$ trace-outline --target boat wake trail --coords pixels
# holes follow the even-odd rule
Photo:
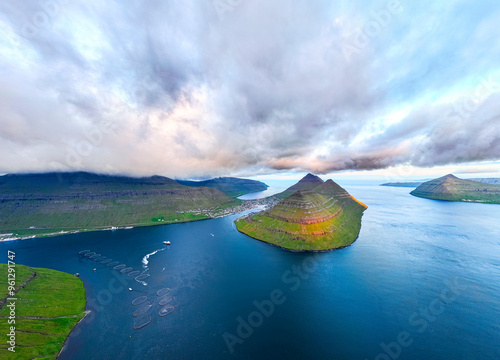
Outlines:
[[[148,269],[149,257],[161,251],[165,250],[165,248],[160,248],[144,256],[142,260],[143,266],[146,271]]]

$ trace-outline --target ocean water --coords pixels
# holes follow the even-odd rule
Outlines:
[[[313,254],[291,253],[255,240],[237,232],[233,223],[235,216],[191,223],[78,234],[45,239],[36,239],[0,243],[0,251],[15,250],[18,263],[80,274],[86,288],[91,314],[78,325],[68,340],[59,359],[359,359],[364,360],[413,359],[500,359],[500,205],[446,202],[416,198],[407,193],[412,189],[342,184],[350,193],[369,206],[363,217],[360,236],[352,246],[338,251]],[[149,275],[143,284],[107,266],[81,256],[77,252],[87,248]],[[174,306],[174,312],[159,317],[160,305],[156,291],[170,287],[168,306]],[[151,323],[134,331],[134,323],[150,315]],[[134,317],[134,312],[146,305],[151,305],[144,316]],[[133,305],[132,300],[146,295],[146,303]],[[169,247],[162,244],[166,239],[172,243]]]
[[[239,197],[239,199],[246,200],[250,200],[264,198],[281,192],[285,190],[289,187],[295,184],[299,180],[263,180],[269,187],[263,191],[246,194]]]

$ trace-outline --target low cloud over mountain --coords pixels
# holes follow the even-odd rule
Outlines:
[[[254,173],[285,169],[312,171],[320,173],[349,169],[378,169],[405,163],[422,167],[500,159],[500,77],[499,8],[495,1],[485,1],[482,7],[461,1],[426,1],[413,4],[395,1],[355,1],[345,5],[329,1],[239,0],[165,2],[157,0],[139,1],[26,1],[5,0],[0,3],[0,73],[0,172],[60,170],[82,170],[143,175],[156,174],[187,177],[233,173]]]

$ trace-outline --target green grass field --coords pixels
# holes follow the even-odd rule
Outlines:
[[[35,277],[16,293],[15,324],[9,325],[7,322],[10,310],[5,303],[0,310],[0,335],[3,339],[0,343],[0,359],[5,360],[48,359],[56,359],[67,337],[75,325],[83,318],[86,304],[84,284],[73,275],[49,269],[32,268],[16,264],[16,287],[20,286],[27,279],[35,273]],[[8,268],[6,264],[0,264],[0,293],[3,300],[7,295],[7,274]],[[7,335],[10,331],[9,326],[15,326],[16,340],[15,352],[8,351]],[[25,317],[39,317],[35,319],[29,319]]]
[[[10,233],[14,236],[51,235],[63,231],[90,231],[113,227],[146,226],[199,220],[214,217],[221,211],[241,204],[241,200],[233,198],[215,188],[184,186],[168,178],[155,177],[142,179],[114,177],[82,173],[31,175],[8,175],[0,177],[0,234],[6,239]],[[58,176],[62,176],[63,181],[58,181]]]
[[[250,219],[242,219],[236,222],[237,229],[242,232],[254,238],[288,249],[298,251],[317,251],[333,249],[348,246],[353,243],[358,236],[361,226],[362,211],[358,203],[345,205],[341,212],[334,220],[323,223],[304,225],[293,223],[288,223],[267,217],[257,215]],[[306,232],[315,232],[329,231],[333,229],[333,233],[322,235],[307,235]],[[267,229],[279,229],[287,232],[272,232]]]

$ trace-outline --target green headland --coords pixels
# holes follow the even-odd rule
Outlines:
[[[73,328],[85,315],[86,302],[84,285],[78,278],[73,275],[49,269],[33,268],[21,265],[15,265],[15,299],[15,323],[8,323],[12,308],[6,299],[13,296],[8,293],[8,266],[0,263],[0,331],[3,339],[0,345],[0,359],[9,360],[39,359],[48,360],[56,359],[66,339]],[[6,335],[11,333],[11,326],[15,326],[15,353],[9,350],[13,346],[6,341],[11,339]]]
[[[316,176],[309,174],[299,182],[282,193],[274,196],[283,199],[270,209],[252,216],[237,219],[235,223],[238,230],[256,239],[293,251],[322,251],[336,249],[351,245],[356,239],[360,231],[362,214],[367,207],[352,197],[347,191],[331,180],[325,182]]]
[[[500,204],[500,185],[481,182],[477,181],[460,179],[450,173],[449,175],[423,183],[409,194],[419,197],[438,200],[453,201],[474,202]]]

